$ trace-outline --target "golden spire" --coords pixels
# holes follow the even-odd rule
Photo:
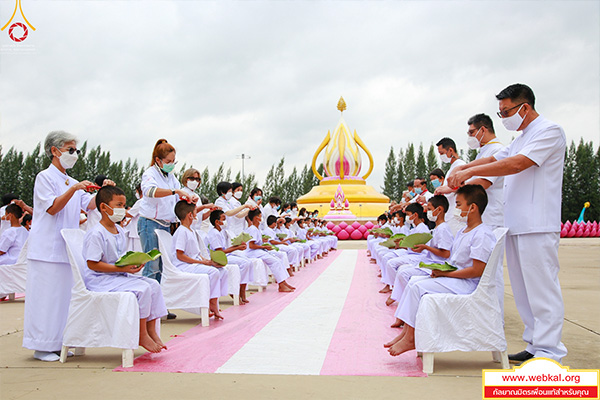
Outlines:
[[[345,111],[346,109],[346,104],[343,98],[344,97],[340,97],[340,98],[337,105],[337,109],[341,112]]]

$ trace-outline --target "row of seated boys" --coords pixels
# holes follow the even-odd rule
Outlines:
[[[137,297],[140,314],[140,345],[150,352],[159,352],[166,348],[156,331],[156,320],[168,314],[160,286],[156,280],[137,275],[144,265],[116,267],[115,263],[127,250],[127,235],[119,224],[121,217],[113,210],[126,207],[126,196],[119,187],[105,186],[97,192],[95,201],[101,216],[99,223],[88,229],[84,237],[83,255],[88,267],[82,273],[87,289],[94,291],[125,291],[134,293]],[[241,279],[240,290],[240,300],[243,305],[249,302],[246,296],[246,285],[253,281],[252,259],[261,259],[271,271],[281,292],[292,292],[295,288],[287,282],[293,267],[299,263],[300,257],[316,258],[325,256],[333,243],[325,233],[308,232],[304,227],[305,220],[298,221],[300,229],[297,236],[293,236],[289,229],[290,219],[270,219],[267,223],[269,228],[262,232],[258,230],[262,216],[259,209],[251,209],[247,216],[249,226],[245,231],[253,237],[246,243],[236,246],[228,246],[229,240],[224,229],[225,215],[222,210],[213,210],[210,215],[210,221],[213,227],[208,233],[205,241],[212,250],[221,250],[226,253],[228,263],[239,266]],[[228,295],[226,270],[211,260],[202,257],[200,238],[191,227],[196,218],[196,205],[183,200],[176,203],[175,212],[181,224],[174,233],[170,257],[176,267],[186,272],[208,274],[210,283],[210,310],[216,319],[224,319],[220,313],[218,301],[219,297]],[[277,251],[266,244],[266,240],[282,249],[287,251]],[[279,240],[275,232],[284,233],[290,236]]]
[[[432,238],[429,242],[410,248],[389,249],[377,244],[386,239],[380,235],[374,235],[368,238],[370,255],[381,268],[381,278],[385,286],[379,293],[391,293],[385,303],[389,306],[398,301],[393,327],[402,328],[401,333],[384,345],[392,356],[396,356],[415,348],[414,329],[420,300],[425,294],[440,293],[469,294],[475,290],[496,242],[496,238],[490,227],[482,223],[481,217],[488,203],[486,191],[479,185],[465,185],[456,191],[456,215],[466,225],[454,236],[445,220],[445,215],[449,206],[447,198],[442,195],[435,195],[428,200],[425,213],[422,207],[417,204],[408,205],[404,212],[393,213],[394,221],[390,222],[381,217],[379,222],[391,228],[394,233],[412,234],[430,232],[425,222],[426,218],[435,223],[435,228],[431,230]],[[431,270],[419,267],[421,262],[426,264],[446,262],[458,269],[454,271]]]

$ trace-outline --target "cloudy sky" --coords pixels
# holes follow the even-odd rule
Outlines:
[[[369,183],[378,189],[382,182],[384,164],[391,145],[402,149],[410,142],[427,146],[444,136],[454,137],[459,147],[466,148],[466,119],[477,112],[492,114],[498,109],[494,95],[510,83],[528,83],[536,94],[538,112],[564,126],[568,140],[600,141],[600,1],[322,1],[46,1],[22,0],[24,15],[36,28],[22,44],[13,43],[6,31],[0,32],[0,141],[5,151],[12,146],[27,153],[52,129],[68,130],[94,146],[99,144],[116,159],[134,158],[146,165],[156,139],[164,137],[176,147],[179,161],[214,171],[222,162],[236,173],[242,166],[236,156],[244,153],[253,157],[246,162],[246,171],[255,172],[261,184],[270,166],[285,155],[287,172],[308,163],[320,142],[338,123],[337,101],[342,94],[348,106],[343,116],[351,129],[356,129],[375,157],[375,168]],[[0,25],[4,25],[12,13],[16,0],[0,0]],[[512,136],[493,116],[499,138],[507,144]],[[13,22],[22,20],[18,12]]]

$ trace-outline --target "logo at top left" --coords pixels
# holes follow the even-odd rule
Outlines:
[[[6,28],[9,27],[8,31],[7,31],[9,38],[15,42],[22,42],[28,37],[29,33],[28,27],[33,31],[37,30],[27,19],[24,14],[22,9],[21,0],[15,0],[15,7],[11,17],[8,21],[0,30],[1,31],[5,31]],[[18,9],[22,18],[24,22],[15,22],[11,24],[15,18]]]

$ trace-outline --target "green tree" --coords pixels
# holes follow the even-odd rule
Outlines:
[[[416,178],[416,167],[415,152],[414,145],[410,142],[405,153],[403,161],[403,167],[405,179],[403,180],[407,183]]]
[[[416,171],[415,177],[418,177],[427,179],[429,172],[427,169],[426,161],[423,147],[422,143],[419,145],[419,149],[416,164]]]
[[[396,158],[394,154],[393,146],[392,146],[385,164],[384,179],[383,185],[381,188],[383,194],[387,196],[392,200],[397,200],[396,196],[398,183],[397,180],[397,163]]]
[[[428,174],[432,171],[437,168],[439,168],[438,155],[437,151],[433,144],[431,144],[428,151],[427,156],[427,174]]]
[[[405,189],[406,183],[406,179],[403,164],[404,166],[404,153],[402,149],[398,150],[397,164],[395,178],[396,183],[395,188],[394,199],[398,201],[402,200],[402,194]]]

